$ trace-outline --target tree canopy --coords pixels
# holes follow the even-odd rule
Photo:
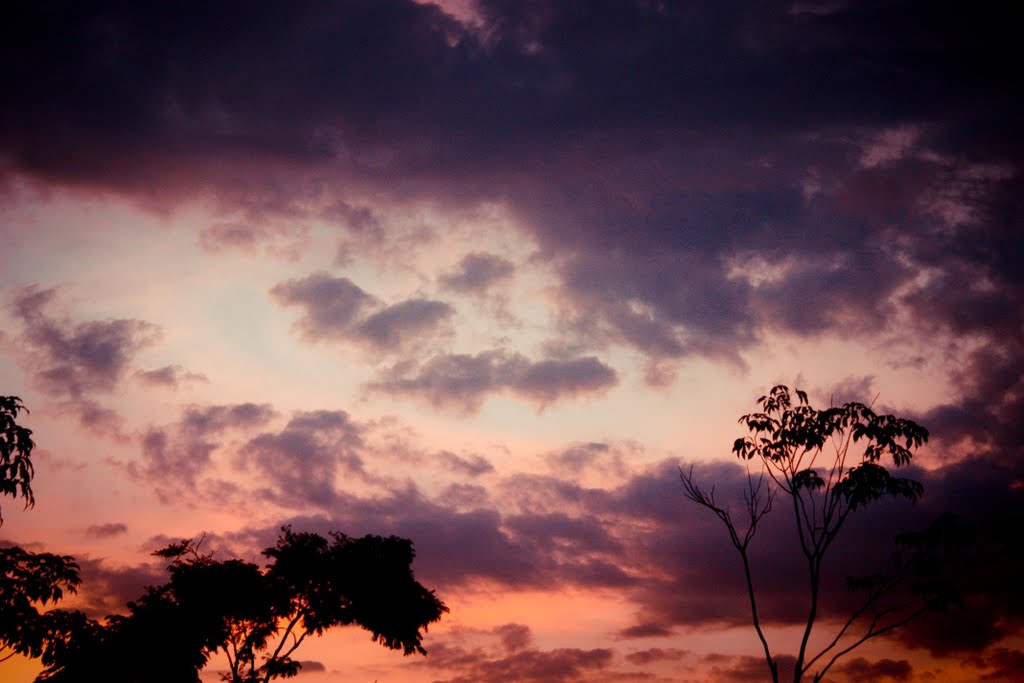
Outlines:
[[[356,539],[337,532],[325,536],[284,527],[275,545],[263,551],[269,562],[263,567],[238,559],[219,560],[200,551],[200,544],[187,539],[156,552],[170,561],[168,583],[150,588],[140,599],[128,604],[128,615],[110,617],[104,625],[86,621],[63,633],[52,633],[66,645],[49,658],[40,679],[57,683],[86,680],[132,683],[139,681],[199,681],[199,672],[216,652],[225,653],[230,669],[223,677],[232,683],[260,683],[297,674],[301,664],[292,656],[306,638],[338,626],[356,625],[370,632],[374,641],[406,654],[427,653],[422,645],[423,631],[449,610],[433,593],[415,580],[411,566],[415,553],[409,539],[368,535]]]

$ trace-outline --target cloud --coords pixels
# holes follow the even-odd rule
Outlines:
[[[135,353],[156,341],[160,334],[159,327],[147,322],[133,319],[115,319],[74,323],[66,317],[49,313],[57,296],[56,289],[39,289],[33,286],[17,292],[14,299],[14,312],[23,325],[25,343],[32,353],[36,379],[51,395],[78,398],[94,392],[110,392],[122,378],[129,367]]]
[[[107,523],[99,525],[90,525],[85,532],[90,536],[97,538],[104,538],[111,537],[123,534],[127,532],[127,526],[123,523]]]
[[[689,6],[617,0],[580,12],[558,3],[477,2],[473,21],[462,21],[436,5],[403,0],[337,3],[327,17],[304,0],[284,8],[253,2],[241,23],[231,6],[215,1],[188,27],[166,9],[98,3],[85,12],[57,3],[10,16],[7,62],[20,64],[8,80],[0,140],[5,175],[51,185],[120,193],[160,207],[212,196],[223,217],[199,236],[208,247],[253,246],[283,234],[275,225],[325,219],[344,225],[353,240],[375,245],[389,229],[378,217],[384,205],[403,211],[426,200],[444,209],[504,205],[557,278],[558,316],[583,351],[619,344],[635,349],[652,361],[652,382],[664,381],[678,361],[700,356],[742,367],[744,354],[770,331],[868,336],[941,320],[960,333],[970,328],[1003,340],[1021,314],[1020,232],[1006,229],[1021,213],[1019,186],[1024,138],[1016,124],[1024,110],[1011,67],[1018,50],[1010,9],[957,8],[911,0],[884,9],[850,2],[812,11],[789,2]],[[308,307],[301,329],[312,338],[341,338],[389,352],[391,341],[434,331],[449,313],[441,302],[419,300],[383,315],[362,336],[344,307],[368,302],[339,290],[340,302],[290,302]],[[481,292],[510,275],[509,264],[491,253],[472,252],[437,281],[457,292]],[[735,269],[758,255],[775,277]],[[38,82],[75,84],[41,91]],[[913,25],[913,46],[901,39]]]
[[[636,450],[632,448],[625,449],[615,445],[601,442],[590,442],[586,443],[575,443],[562,450],[548,454],[544,457],[555,473],[572,478],[579,478],[589,472],[595,472],[603,475],[621,477],[626,475],[627,471],[624,452],[631,453]]]
[[[908,681],[913,679],[913,666],[906,660],[881,659],[874,661],[869,661],[860,656],[834,667],[834,672],[843,676],[851,682],[861,682],[890,680],[897,681]]]
[[[635,624],[620,631],[619,635],[624,638],[654,638],[667,637],[673,635],[674,631],[663,624],[649,622]]]
[[[368,389],[393,395],[407,395],[423,399],[435,407],[470,413],[478,411],[488,394],[507,391],[543,408],[557,401],[579,395],[604,393],[618,382],[617,372],[593,356],[532,361],[517,353],[495,350],[481,352],[475,355],[461,354],[436,355],[421,365],[401,362],[366,385]]]
[[[129,473],[154,485],[163,498],[177,495],[184,489],[195,491],[200,478],[212,465],[212,455],[222,444],[221,437],[228,431],[247,432],[264,425],[277,414],[269,404],[242,403],[217,405],[192,405],[184,407],[177,421],[163,426],[149,426],[138,436],[141,448],[141,460],[127,465]]]
[[[74,322],[65,314],[52,312],[58,295],[57,290],[30,286],[16,292],[13,301],[14,314],[22,325],[23,364],[31,370],[34,380],[47,394],[59,398],[76,413],[82,425],[97,433],[120,434],[121,420],[117,413],[98,402],[94,395],[111,393],[127,374],[136,353],[159,340],[162,331],[155,324],[135,319],[114,319]]]
[[[526,649],[533,641],[531,630],[528,626],[522,624],[510,623],[495,628],[494,632],[499,638],[501,644],[507,652],[511,653]]]
[[[331,506],[336,500],[336,478],[340,472],[348,476],[366,477],[359,451],[363,444],[363,429],[351,419],[345,411],[321,411],[297,412],[279,433],[265,432],[254,437],[240,448],[240,459],[245,466],[254,470],[261,476],[268,496],[280,504],[290,507]]]
[[[455,311],[446,303],[422,298],[406,300],[386,306],[344,277],[334,278],[322,272],[301,279],[282,282],[271,289],[271,295],[280,305],[301,307],[305,313],[295,325],[304,338],[312,341],[337,340],[353,342],[378,353],[394,353],[444,332],[444,326]]]
[[[432,645],[429,657],[423,665],[450,674],[457,671],[455,677],[442,679],[436,683],[468,683],[472,681],[521,682],[526,683],[547,681],[561,683],[572,681],[594,680],[591,675],[605,671],[614,658],[610,649],[595,649],[587,650],[572,648],[545,650],[531,647],[532,637],[529,627],[519,624],[504,624],[484,633],[494,643],[488,648],[467,648],[460,644],[457,631],[454,645],[445,641]]]
[[[208,251],[216,251],[226,248],[251,249],[267,238],[268,232],[264,227],[230,222],[221,222],[203,229],[200,234],[199,241],[201,246]]]
[[[204,374],[191,372],[176,364],[150,370],[137,370],[134,376],[147,385],[176,389],[184,383],[193,382],[208,383],[208,379]]]
[[[704,657],[704,662],[710,666],[709,672],[710,680],[723,683],[738,683],[762,681],[769,677],[767,660],[762,657],[722,655],[715,653]],[[780,680],[785,680],[792,675],[795,665],[795,657],[784,655],[776,657]]]
[[[111,614],[123,614],[126,610],[126,603],[141,597],[148,586],[156,586],[166,581],[167,576],[163,568],[155,564],[145,563],[129,566],[111,566],[104,559],[85,556],[78,556],[75,561],[80,565],[82,582],[76,601],[75,607],[82,610],[91,618],[101,618]]]
[[[516,267],[509,261],[499,256],[484,252],[472,252],[463,257],[452,270],[442,274],[438,279],[440,285],[444,288],[456,292],[472,294],[482,294],[494,285],[512,277]]]
[[[449,451],[440,451],[436,456],[444,467],[457,474],[474,477],[489,473],[494,471],[494,467],[487,459],[480,455],[476,454],[472,454],[467,457],[463,457],[455,454]]]
[[[992,652],[984,657],[969,662],[981,668],[990,668],[995,670],[984,673],[980,680],[1004,682],[1008,683],[1015,680],[1019,680],[1024,671],[1024,652],[1005,648],[995,648]]]
[[[667,660],[672,661],[681,659],[691,654],[688,650],[673,648],[650,648],[643,650],[636,651],[626,655],[626,659],[631,663],[639,665],[644,665],[652,662],[663,661]]]

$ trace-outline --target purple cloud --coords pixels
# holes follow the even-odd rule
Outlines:
[[[221,438],[229,429],[244,433],[264,425],[277,414],[268,404],[243,403],[227,405],[186,406],[176,422],[162,426],[149,426],[139,437],[142,460],[128,465],[129,472],[155,486],[162,497],[166,498],[184,487],[194,491],[200,478],[212,464],[212,454],[221,444]]]
[[[643,650],[636,651],[626,655],[626,659],[631,663],[641,665],[659,661],[673,661],[681,659],[691,653],[687,650],[674,648],[651,648]]]
[[[870,661],[862,657],[857,657],[835,668],[835,673],[843,676],[852,683],[889,680],[896,681],[908,681],[913,679],[913,666],[906,660],[895,660],[886,658],[874,661]]]
[[[531,402],[542,408],[563,399],[580,395],[604,393],[618,382],[618,374],[594,356],[532,361],[521,355],[498,350],[482,352],[476,355],[458,354],[437,355],[419,366],[407,362],[399,363],[367,385],[367,389],[393,395],[407,395],[423,399],[435,407],[470,413],[478,411],[488,394],[506,391]]]
[[[299,306],[305,312],[296,325],[304,338],[314,341],[339,340],[354,342],[379,353],[398,352],[411,344],[441,333],[445,324],[454,313],[451,306],[443,302],[425,299],[411,299],[386,306],[344,277],[334,278],[322,272],[297,280],[290,280],[277,285],[270,291],[273,298],[283,306]]]
[[[487,459],[480,455],[476,454],[471,454],[467,457],[463,457],[449,451],[442,451],[436,454],[436,457],[445,468],[457,474],[473,477],[480,476],[494,471],[494,467]]]
[[[259,434],[247,442],[240,450],[241,462],[261,475],[269,496],[279,503],[290,507],[331,506],[337,497],[335,478],[342,472],[350,476],[366,477],[359,451],[363,443],[362,429],[343,411],[297,412],[280,432]]]
[[[158,386],[175,389],[185,383],[192,382],[209,382],[208,378],[204,374],[188,371],[181,366],[174,364],[151,370],[138,370],[134,376],[144,383],[153,386]]]
[[[453,269],[441,275],[438,279],[439,283],[443,288],[460,293],[479,294],[486,292],[492,286],[511,277],[515,270],[515,266],[509,261],[499,256],[484,252],[472,252],[463,257]]]
[[[107,538],[123,534],[127,532],[127,525],[123,523],[107,523],[99,525],[90,525],[85,532],[90,536],[97,538]]]
[[[37,380],[50,395],[79,399],[95,392],[110,392],[123,377],[136,353],[159,339],[160,329],[151,323],[133,319],[116,319],[75,323],[66,317],[49,313],[57,296],[56,290],[29,287],[17,293],[14,300],[14,313],[23,325],[23,339],[32,356],[31,364]]]

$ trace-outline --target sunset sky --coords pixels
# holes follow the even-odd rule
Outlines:
[[[14,1],[0,26],[0,394],[22,397],[37,444],[34,510],[5,497],[0,542],[76,556],[82,567],[83,590],[66,605],[109,615],[166,575],[151,552],[172,540],[201,536],[215,556],[256,559],[281,528],[402,535],[415,541],[415,575],[452,609],[425,639],[426,658],[386,651],[358,629],[338,630],[299,649],[307,683],[633,682],[763,681],[767,674],[745,600],[741,567],[718,521],[682,498],[679,464],[728,491],[744,474],[729,450],[756,398],[778,383],[805,388],[817,406],[856,400],[920,421],[933,435],[912,466],[926,493],[918,504],[888,504],[855,517],[831,564],[825,593],[842,599],[847,574],[891,553],[893,536],[950,512],[979,529],[1019,529],[1024,503],[1024,76],[1015,66],[1021,22],[1001,3],[824,0],[679,2],[652,0],[379,0],[134,3]],[[842,660],[833,681],[1016,681],[1024,678],[1024,602],[1020,548],[1001,547],[970,582],[961,611],[877,641]],[[780,516],[755,541],[754,567],[772,643],[792,655],[807,593],[792,531]],[[7,661],[0,679],[28,683],[39,667]],[[203,676],[214,682],[225,663],[216,658]]]

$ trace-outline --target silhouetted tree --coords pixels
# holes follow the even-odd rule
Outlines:
[[[34,498],[31,486],[31,480],[34,473],[30,455],[35,445],[31,437],[32,431],[16,422],[20,411],[28,412],[20,398],[15,396],[0,396],[0,495],[24,498],[26,507],[34,506]],[[0,513],[0,525],[4,522]]]
[[[38,607],[59,601],[66,591],[74,592],[80,583],[79,567],[70,556],[29,552],[19,547],[0,548],[0,663],[18,654],[30,657],[39,657],[48,652],[49,642],[48,635],[63,617],[40,612]],[[27,410],[21,400],[14,396],[0,396],[0,494],[24,500],[27,508],[35,504],[31,484],[34,472],[30,457],[34,446],[31,430],[17,423],[19,413]]]
[[[411,568],[414,554],[411,541],[402,538],[371,536],[353,538],[334,532],[329,539],[313,533],[298,533],[285,526],[275,546],[263,551],[270,561],[265,567],[237,559],[220,561],[199,552],[199,544],[186,540],[155,553],[170,560],[168,583],[148,589],[142,598],[129,604],[129,614],[110,618],[103,627],[82,623],[66,632],[65,647],[52,658],[39,680],[57,683],[98,679],[113,683],[199,681],[198,672],[218,650],[226,653],[229,669],[223,679],[235,683],[265,683],[275,678],[296,675],[301,665],[291,656],[309,635],[318,635],[335,626],[357,625],[371,632],[373,640],[391,649],[424,654],[422,632],[449,610],[434,594],[416,581]]]
[[[771,511],[780,493],[795,521],[799,547],[805,559],[809,581],[809,608],[795,664],[794,681],[798,683],[814,669],[813,680],[819,682],[838,659],[868,640],[886,633],[953,599],[937,553],[949,527],[937,526],[925,533],[904,535],[892,569],[868,577],[848,579],[849,588],[863,596],[861,603],[820,651],[809,653],[808,644],[818,616],[823,560],[851,513],[887,496],[917,501],[924,489],[918,481],[892,476],[881,463],[887,457],[896,468],[909,464],[914,450],[928,440],[928,431],[910,420],[876,413],[868,406],[855,402],[822,410],[811,407],[804,391],[795,390],[795,403],[787,387],[779,385],[757,400],[762,410],[739,418],[751,434],[736,440],[732,450],[748,467],[742,518],[734,517],[729,507],[716,500],[714,487],[705,490],[695,481],[692,468],[680,471],[685,495],[690,500],[713,512],[723,523],[742,562],[753,623],[774,682],[779,680],[778,665],[762,628],[748,550],[761,521]]]

